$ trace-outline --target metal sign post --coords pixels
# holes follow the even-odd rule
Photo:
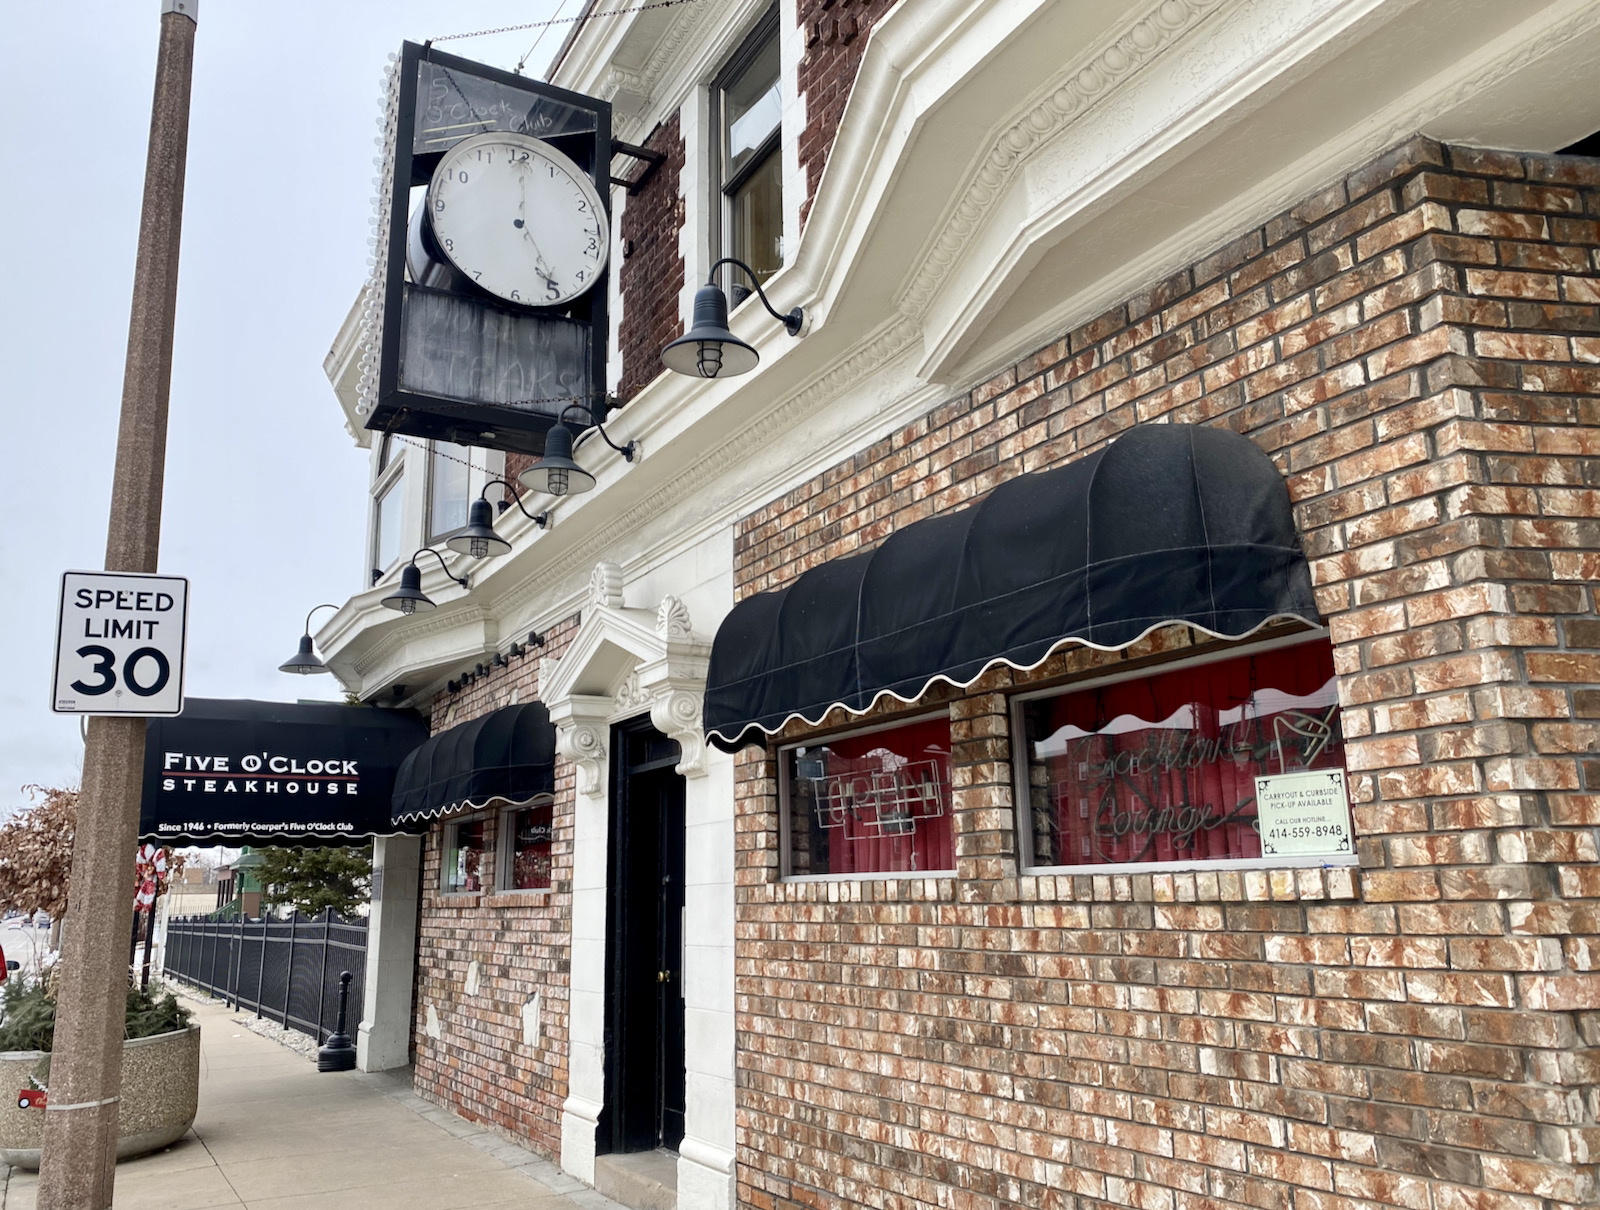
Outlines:
[[[130,928],[129,859],[136,847],[144,751],[145,717],[95,715],[88,725],[71,874],[71,906],[65,921],[49,1101],[46,1110],[37,1204],[40,1210],[104,1210],[112,1205],[127,979],[120,941]],[[162,0],[159,45],[105,563],[107,572],[152,574],[157,567],[194,37],[197,0]],[[130,669],[139,685],[152,685],[156,662],[145,656]],[[91,669],[83,684],[99,685]]]

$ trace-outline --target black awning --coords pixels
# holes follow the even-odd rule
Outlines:
[[[403,762],[395,780],[391,812],[395,824],[433,819],[454,811],[480,808],[498,802],[517,804],[554,791],[555,730],[543,703],[530,702],[508,706],[455,726],[428,739]]]
[[[397,768],[427,736],[427,726],[414,712],[330,703],[289,703],[190,697],[178,717],[149,719],[146,731],[140,838],[165,843],[285,843],[297,845],[346,844],[394,831],[389,809]]]
[[[885,693],[912,702],[936,679],[967,686],[992,664],[1030,669],[1064,643],[1119,649],[1166,623],[1183,622],[1223,638],[1242,638],[1277,617],[1320,622],[1284,479],[1268,456],[1242,435],[1212,427],[1154,423],[1130,429],[1112,444],[1058,469],[1013,477],[971,508],[909,524],[874,549],[818,565],[784,588],[738,602],[719,629],[711,653],[704,713],[707,739],[728,752],[773,733],[794,717],[816,724],[837,705],[859,714]]]

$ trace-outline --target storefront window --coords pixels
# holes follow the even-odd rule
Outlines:
[[[1320,640],[1026,700],[1017,707],[1026,747],[1025,822],[1031,833],[1032,865],[1047,867],[1140,863],[1262,859],[1257,782],[1276,804],[1288,794],[1305,794],[1304,781],[1290,775],[1326,769],[1337,800],[1323,799],[1313,824],[1304,810],[1293,819],[1294,840],[1272,847],[1275,854],[1350,854],[1349,817],[1343,790],[1343,748],[1331,647]],[[1300,838],[1307,826],[1316,834]]]
[[[446,893],[461,893],[476,892],[483,889],[481,880],[485,837],[485,820],[479,818],[446,825],[445,844],[442,865],[442,890]]]
[[[541,890],[550,888],[552,824],[552,803],[546,802],[507,811],[502,818],[506,847],[501,864],[503,873],[501,890]]]
[[[953,870],[954,858],[950,779],[950,727],[947,715],[898,726],[829,739],[822,744],[789,746],[781,753],[785,794],[787,854],[785,873],[790,876],[853,875]]]

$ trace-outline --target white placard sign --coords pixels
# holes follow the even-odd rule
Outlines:
[[[1263,857],[1303,856],[1353,856],[1353,840],[1344,769],[1327,769],[1263,776],[1255,778],[1259,825]]]
[[[188,581],[184,577],[104,572],[67,572],[63,574],[51,708],[56,712],[89,715],[174,716],[182,712]]]

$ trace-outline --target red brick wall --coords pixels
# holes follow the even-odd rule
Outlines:
[[[801,207],[802,225],[807,216],[858,70],[871,28],[895,4],[897,0],[798,0],[798,17],[804,36],[806,50],[798,71],[798,90],[806,99],[806,125],[799,138],[799,160],[806,173],[806,194]]]
[[[668,155],[641,191],[629,197],[621,221],[622,259],[618,272],[622,303],[619,338],[622,367],[618,396],[624,403],[664,370],[660,360],[661,349],[684,332],[678,299],[686,279],[678,238],[685,218],[684,202],[680,192],[680,177],[685,161],[685,145],[681,135],[679,115],[675,112],[667,123],[657,127],[643,145]]]
[[[740,1205],[764,1208],[863,1203],[952,1210],[1046,1207],[1542,1210],[1595,1201],[1600,1015],[1600,793],[1600,633],[1593,594],[1600,559],[1600,163],[1449,149],[1417,139],[757,511],[736,532],[736,582],[741,595],[787,583],[805,567],[873,543],[898,526],[968,503],[1008,476],[1069,461],[1141,420],[1232,426],[1269,452],[1287,476],[1338,668],[1361,869],[1028,875],[1016,866],[1007,691],[1017,683],[1065,682],[1112,663],[1172,658],[1195,639],[1174,627],[1119,655],[1066,651],[1029,677],[1000,669],[951,699],[956,877],[819,883],[778,882],[776,767],[771,751],[747,750],[738,763],[736,988]]]
[[[553,1159],[560,1153],[560,1115],[568,1084],[568,1004],[570,964],[573,782],[570,764],[557,762],[553,823],[551,890],[547,893],[441,895],[441,859],[445,825],[436,823],[426,835],[423,854],[414,1032],[415,1092],[471,1120],[484,1122]],[[547,632],[545,648],[532,647],[506,668],[493,670],[457,694],[440,693],[433,702],[432,724],[435,733],[505,705],[537,698],[539,658],[559,655],[579,623],[576,616]],[[535,1050],[523,1044],[521,1014],[524,1003],[536,992],[541,995],[542,1045]],[[493,887],[500,812],[490,812],[484,885]],[[464,985],[469,964],[476,959],[481,970],[478,995],[467,996]],[[425,1018],[430,1004],[439,1016],[441,1038],[429,1037]]]

